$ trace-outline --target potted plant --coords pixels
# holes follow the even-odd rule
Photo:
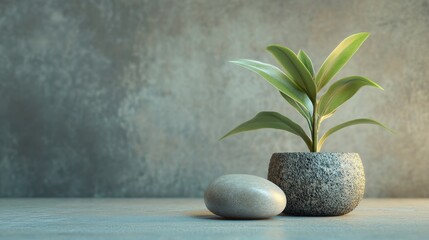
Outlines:
[[[281,129],[301,137],[310,152],[274,153],[271,158],[268,175],[268,179],[278,185],[285,193],[288,199],[288,203],[284,211],[286,214],[322,216],[343,215],[353,210],[363,197],[365,186],[365,180],[364,169],[358,153],[342,153],[320,152],[321,148],[328,137],[334,133],[346,127],[358,124],[374,124],[389,129],[375,120],[364,118],[348,121],[331,128],[319,138],[319,130],[323,121],[333,116],[337,109],[353,96],[362,86],[369,86],[384,90],[378,84],[362,76],[352,76],[341,79],[333,83],[319,98],[319,94],[340,69],[345,65],[368,37],[370,33],[357,33],[346,38],[334,49],[324,62],[316,74],[312,62],[308,55],[301,49],[296,55],[291,49],[277,45],[271,45],[266,48],[284,69],[283,71],[272,65],[257,61],[244,59],[231,62],[257,73],[278,90],[283,98],[305,119],[308,129],[308,133],[298,124],[277,112],[260,112],[252,119],[239,125],[220,139],[242,132],[265,128]]]

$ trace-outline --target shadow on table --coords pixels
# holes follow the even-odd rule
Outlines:
[[[290,214],[280,213],[281,214],[277,215],[278,217],[287,218],[314,218],[312,219],[317,218],[337,218],[341,217],[343,218],[348,216],[349,215],[333,216],[328,216],[330,215],[323,216],[319,216],[303,215],[294,215]]]
[[[250,219],[230,218],[225,218],[215,215],[209,211],[206,211],[202,210],[200,211],[191,211],[185,212],[186,215],[190,217],[199,219],[208,220],[212,220],[233,221],[248,221],[253,220],[251,221],[258,220],[271,220],[277,218],[275,217],[286,218],[324,218],[337,217],[335,218],[341,217],[345,217],[343,216],[316,216],[318,217],[312,216],[303,216],[289,215],[282,213],[272,218],[256,219]]]
[[[188,215],[189,217],[196,218],[206,220],[212,220],[231,221],[246,221],[265,220],[269,220],[272,218],[258,219],[250,219],[232,218],[226,218],[215,215],[212,213],[208,211],[189,211],[184,214]]]

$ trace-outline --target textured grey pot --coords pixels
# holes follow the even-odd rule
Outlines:
[[[335,153],[321,152],[317,153],[309,152],[295,153],[274,153],[271,158],[269,168],[268,179],[277,185],[285,192],[288,202],[286,207],[284,213],[292,215],[323,216],[334,216],[347,214],[357,206],[363,197],[365,186],[365,180],[364,169],[360,158],[357,153]]]

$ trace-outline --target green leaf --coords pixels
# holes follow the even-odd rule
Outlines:
[[[310,73],[304,65],[298,58],[293,51],[288,48],[276,45],[271,45],[267,47],[267,51],[271,52],[278,61],[285,69],[289,73],[292,78],[292,80],[306,92],[310,99],[314,102],[316,98],[316,86]]]
[[[312,125],[311,121],[312,119],[313,109],[310,105],[307,109],[303,107],[294,100],[283,93],[281,91],[280,93],[284,99],[296,109],[306,120],[309,127],[310,131],[312,130]]]
[[[376,83],[366,78],[359,76],[352,76],[339,80],[332,85],[328,90],[320,99],[318,109],[318,113],[322,116],[327,115],[331,113],[353,96],[361,87],[366,86],[372,86],[383,90],[383,88]]]
[[[313,64],[310,58],[303,50],[299,50],[298,54],[297,55],[300,60],[304,65],[307,69],[313,78],[314,76],[314,69]]]
[[[250,70],[260,75],[273,86],[280,91],[291,98],[295,101],[301,105],[306,108],[312,104],[311,101],[307,95],[295,85],[295,83],[279,69],[272,65],[252,60],[242,59],[243,60],[229,61]]]
[[[333,116],[336,111],[334,109],[334,111],[326,115],[320,116],[319,120],[319,124],[320,123],[329,118]]]
[[[316,76],[317,89],[321,90],[332,78],[350,59],[360,47],[363,43],[368,37],[369,33],[364,32],[360,33],[354,34],[348,37],[341,42],[330,54],[322,65],[319,71]]]
[[[380,126],[392,132],[394,131],[392,130],[381,123],[371,119],[367,119],[363,118],[364,119],[357,119],[345,122],[334,127],[330,129],[323,135],[319,141],[318,149],[319,151],[323,144],[330,135],[346,127],[359,124],[372,124]]]
[[[231,135],[236,134],[241,132],[255,130],[265,128],[279,129],[287,131],[301,137],[309,148],[311,148],[311,141],[302,128],[297,124],[288,118],[276,112],[260,112],[252,119],[248,121],[243,123],[232,130],[222,137],[221,140]]]

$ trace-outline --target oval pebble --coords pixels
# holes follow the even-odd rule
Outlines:
[[[205,192],[204,197],[205,204],[211,212],[221,217],[237,219],[260,219],[272,217],[278,215],[285,209],[286,203],[286,197],[283,191],[275,184],[263,178],[256,176],[241,174],[232,174],[230,175],[225,175],[218,178],[209,185]]]

